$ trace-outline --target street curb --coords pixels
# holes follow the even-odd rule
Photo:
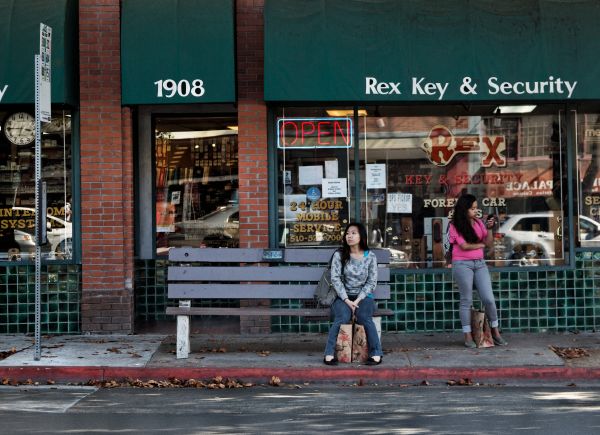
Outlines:
[[[128,378],[144,380],[161,380],[170,378],[203,380],[219,377],[264,383],[268,383],[273,376],[280,378],[281,382],[320,382],[361,381],[381,382],[438,380],[454,380],[468,378],[474,381],[486,379],[503,380],[548,380],[559,381],[582,380],[600,380],[600,368],[540,367],[448,368],[395,368],[373,367],[349,368],[306,368],[300,369],[227,367],[223,368],[155,368],[92,366],[72,367],[37,367],[8,366],[0,368],[0,379],[7,378],[13,381],[22,382],[28,380],[45,383],[49,380],[58,383],[116,380]]]

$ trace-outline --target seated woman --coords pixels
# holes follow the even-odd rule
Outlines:
[[[374,253],[368,249],[367,240],[367,233],[365,227],[359,223],[351,223],[346,227],[343,237],[342,248],[334,254],[332,262],[331,273],[332,283],[338,296],[331,306],[331,310],[334,322],[330,329],[325,350],[324,361],[325,365],[337,365],[337,359],[335,355],[335,347],[337,338],[341,325],[351,321],[351,317],[355,314],[357,323],[364,326],[367,338],[369,358],[366,365],[379,365],[382,361],[382,351],[373,316],[376,307],[373,292],[377,284],[377,276],[378,270],[377,259]]]

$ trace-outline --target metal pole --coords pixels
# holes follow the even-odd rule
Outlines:
[[[41,214],[41,210],[39,210],[41,174],[41,130],[40,89],[39,81],[41,65],[40,55],[35,55],[35,69],[36,73],[35,86],[35,154],[35,208],[36,222]],[[41,358],[41,243],[40,225],[36,225],[35,234],[35,347],[34,360],[39,361]]]

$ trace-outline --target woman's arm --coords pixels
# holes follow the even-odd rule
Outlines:
[[[374,253],[371,251],[369,254],[368,261],[367,276],[365,282],[362,289],[358,296],[356,301],[357,303],[372,294],[375,289],[377,285],[378,271],[377,259]]]
[[[334,254],[331,267],[331,279],[335,290],[337,294],[340,299],[345,300],[348,298],[343,280],[342,273],[341,255],[339,251]]]

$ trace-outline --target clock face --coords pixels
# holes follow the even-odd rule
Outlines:
[[[35,118],[27,112],[18,112],[10,115],[6,120],[3,127],[6,138],[12,143],[18,145],[27,145],[31,143],[35,140]]]

